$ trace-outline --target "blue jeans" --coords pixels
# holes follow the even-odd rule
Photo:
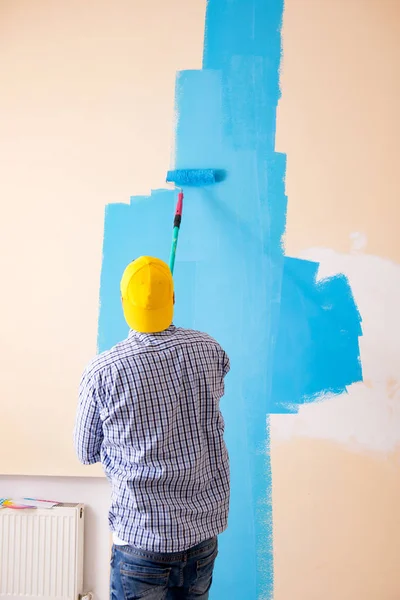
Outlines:
[[[144,598],[148,600],[207,600],[212,582],[213,570],[218,551],[217,537],[204,542],[184,552],[169,554],[162,554],[152,553],[129,546],[112,546],[110,600],[138,600]]]

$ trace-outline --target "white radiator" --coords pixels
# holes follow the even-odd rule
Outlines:
[[[51,509],[0,509],[0,600],[78,600],[82,594],[83,580],[83,555],[84,507],[80,504],[63,504]]]

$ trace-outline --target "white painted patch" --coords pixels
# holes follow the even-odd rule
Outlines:
[[[352,242],[352,247],[351,249],[353,253],[355,252],[359,252],[365,249],[367,242],[367,238],[365,234],[360,232],[352,232],[354,233],[350,234],[350,238]]]
[[[340,254],[329,249],[313,248],[302,253],[300,257],[321,263],[317,278],[321,279],[340,273],[345,274],[349,280],[356,303],[362,317],[363,337],[359,338],[364,381],[349,387],[349,393],[331,397],[321,397],[319,401],[301,406],[297,415],[271,415],[270,422],[272,439],[289,439],[295,436],[303,436],[337,441],[358,449],[390,451],[400,444],[400,266],[390,261],[374,256],[362,254]]]

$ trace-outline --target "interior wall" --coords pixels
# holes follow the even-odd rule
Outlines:
[[[295,415],[274,415],[270,417],[274,530],[275,600],[334,600],[339,599],[393,600],[400,595],[398,538],[400,534],[398,514],[400,470],[399,461],[400,435],[399,385],[400,355],[398,304],[400,284],[398,223],[398,179],[394,166],[400,160],[398,107],[400,102],[400,78],[398,68],[400,52],[400,4],[391,0],[351,0],[347,2],[303,0],[286,0],[283,28],[284,52],[281,77],[282,93],[278,122],[278,148],[288,153],[286,184],[289,198],[285,244],[286,254],[319,262],[319,280],[338,272],[346,274],[363,321],[359,348],[364,380],[348,387],[348,394],[320,396],[320,402],[302,405]]]
[[[277,138],[277,148],[287,153],[288,159],[286,190],[289,198],[285,239],[285,253],[294,256],[309,247],[325,247],[344,253],[358,250],[399,262],[400,255],[395,215],[397,210],[398,187],[395,167],[399,154],[398,140],[400,132],[398,113],[400,86],[397,64],[399,53],[399,18],[400,6],[397,0],[349,0],[343,3],[332,0],[286,0],[283,26],[284,52],[281,75],[282,97],[279,108]]]
[[[174,95],[176,70],[200,67],[203,45],[205,0],[183,0],[135,2],[128,0],[55,1],[51,0],[1,0],[0,5],[0,144],[2,217],[0,221],[0,268],[2,275],[0,311],[3,316],[0,356],[0,385],[6,406],[0,421],[0,472],[4,474],[61,475],[100,475],[99,468],[84,469],[77,463],[71,443],[79,380],[86,363],[96,352],[104,215],[107,202],[128,202],[132,193],[146,193],[150,188],[163,186],[169,165],[174,129]]]

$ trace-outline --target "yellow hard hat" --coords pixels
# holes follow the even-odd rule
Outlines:
[[[174,294],[173,279],[171,271],[167,264],[161,260],[153,257],[143,256],[130,263],[126,268],[122,277],[120,286],[125,319],[130,328],[141,333],[156,333],[166,330],[172,324],[174,305]]]

